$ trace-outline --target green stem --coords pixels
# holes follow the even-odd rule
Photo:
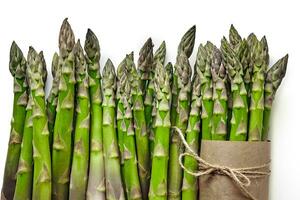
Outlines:
[[[29,99],[26,111],[25,124],[23,134],[23,138],[21,148],[21,152],[19,161],[19,165],[16,180],[16,186],[14,196],[14,200],[18,200],[31,199],[32,195],[32,190],[33,168],[33,158],[32,137],[32,131],[33,127],[32,120],[32,100],[30,96]]]
[[[13,199],[15,189],[16,179],[15,179],[18,167],[19,161],[19,157],[21,149],[21,145],[26,114],[26,108],[28,96],[27,91],[27,84],[25,79],[26,69],[26,61],[21,51],[14,41],[11,46],[10,55],[10,71],[14,78],[14,93],[13,112],[12,116],[10,136],[7,153],[4,172],[2,189],[1,194],[2,197],[8,199]]]

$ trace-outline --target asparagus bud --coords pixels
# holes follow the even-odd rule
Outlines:
[[[268,71],[266,76],[264,94],[265,95],[264,102],[264,115],[263,124],[264,122],[263,129],[263,134],[262,139],[267,141],[268,137],[269,127],[270,122],[270,118],[272,106],[276,92],[278,89],[282,81],[285,76],[287,67],[288,59],[288,55],[286,55],[275,63]]]
[[[195,41],[196,27],[194,24],[187,32],[186,32],[182,38],[178,47],[178,51],[177,54],[180,55],[181,51],[183,51],[189,59],[193,51]]]
[[[153,67],[153,44],[151,38],[148,38],[148,39],[145,43],[141,49],[139,53],[138,65],[138,69],[141,77],[141,82],[142,82],[141,86],[143,94],[145,91],[147,82],[150,78],[150,74]]]

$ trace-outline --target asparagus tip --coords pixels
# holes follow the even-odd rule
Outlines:
[[[234,24],[231,24],[229,32],[229,40],[232,45],[235,46],[240,43],[242,39],[236,28],[232,25]]]
[[[89,28],[88,29],[86,34],[86,38],[84,48],[87,55],[89,59],[91,59],[97,62],[100,60],[100,47],[98,39],[94,32]]]
[[[58,70],[59,64],[59,57],[57,53],[58,52],[55,52],[52,58],[52,66],[51,64],[52,68],[51,66],[52,77],[55,78],[57,73],[59,69]]]
[[[12,76],[16,76],[16,75],[20,77],[25,75],[26,67],[25,59],[21,50],[18,46],[14,40],[11,45],[10,52],[10,57],[9,66],[10,74],[11,72]]]
[[[65,57],[72,51],[75,44],[75,37],[72,29],[68,21],[68,17],[67,19],[66,17],[62,24],[59,35],[59,46],[60,52],[63,58],[64,57]]]
[[[183,36],[180,43],[178,47],[178,53],[179,55],[181,51],[184,51],[188,58],[189,57],[190,57],[192,53],[194,47],[195,39],[196,29],[196,25],[193,25]]]

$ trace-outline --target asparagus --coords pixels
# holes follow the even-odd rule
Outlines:
[[[195,41],[196,27],[194,24],[187,32],[186,32],[182,38],[178,47],[178,50],[177,55],[180,55],[182,51],[185,53],[188,58],[190,57],[193,51]]]
[[[12,199],[16,200],[31,199],[32,197],[32,190],[33,168],[33,156],[32,137],[33,130],[32,132],[33,127],[32,120],[32,106],[33,102],[32,97],[30,94],[30,88],[28,88],[28,92],[29,94],[28,101],[26,109],[26,114],[24,127],[23,131],[23,135],[21,147],[21,151],[19,161],[18,170],[16,176],[16,185],[14,193],[14,198]]]
[[[177,58],[177,62],[175,66],[175,71],[177,78],[177,83],[178,88],[177,109],[175,125],[177,127],[184,133],[185,133],[188,124],[188,120],[190,103],[191,81],[190,79],[192,71],[191,67],[189,63],[188,58],[184,52],[182,51],[180,55]],[[170,151],[169,172],[168,179],[169,183],[168,188],[168,195],[170,199],[180,199],[181,190],[182,184],[182,170],[178,160],[179,155],[183,152],[183,146],[178,134],[173,134],[171,138]]]
[[[18,169],[16,177],[17,181],[14,195],[14,199],[31,199],[32,191],[32,184],[33,160],[32,135],[32,130],[33,126],[32,121],[32,96],[29,94],[28,101],[26,109],[26,114],[24,127],[23,132],[23,137],[21,147],[21,151],[19,161]],[[39,54],[39,56],[41,60],[42,68],[41,73],[43,81],[45,84],[47,77],[47,73],[46,64],[42,50]],[[28,89],[28,93],[31,93],[30,92],[30,86]],[[27,77],[29,76],[28,74]]]
[[[121,163],[120,161],[121,167],[121,172],[123,184],[125,184],[125,179],[124,174],[125,176],[124,167],[124,146],[123,139],[126,132],[126,131],[123,127],[123,115],[120,111],[119,113],[119,106],[117,106],[117,124],[118,144],[120,153]],[[118,84],[120,84],[120,81],[121,77],[126,76],[123,74],[126,74],[126,56],[119,65],[117,71]],[[119,105],[119,102],[122,97],[122,95],[120,92],[119,86],[117,84],[117,103],[115,104]]]
[[[90,104],[88,82],[87,65],[84,54],[79,39],[74,48],[75,61],[76,83],[76,118],[75,131],[74,146],[72,164],[70,179],[70,186],[69,199],[73,200],[78,199],[86,199],[86,193],[89,157],[89,139],[90,117]]]
[[[44,199],[51,199],[51,158],[49,144],[49,138],[48,121],[46,112],[45,93],[44,88],[45,84],[44,80],[46,80],[44,76],[45,74],[44,70],[46,70],[43,65],[41,57],[37,53],[31,46],[28,53],[28,66],[27,71],[33,102],[32,112],[33,132],[33,141],[32,139],[33,151],[34,168],[33,177],[33,183],[32,198],[33,200]]]
[[[250,86],[252,74],[252,67],[250,64],[250,54],[249,50],[251,47],[251,41],[253,36],[255,37],[253,34],[249,36],[249,43],[248,45],[248,41],[244,39],[242,39],[238,32],[233,25],[231,25],[229,33],[229,41],[231,46],[242,65],[243,69],[243,75],[244,83],[249,97],[251,92],[250,90],[251,88]]]
[[[123,147],[124,169],[124,179],[126,191],[127,199],[142,199],[142,192],[139,178],[136,154],[135,139],[135,131],[133,125],[132,104],[131,95],[135,94],[131,94],[133,88],[132,88],[131,84],[127,79],[130,74],[124,73],[120,79],[118,91],[121,97],[118,102],[118,111],[122,116],[123,120],[122,121],[121,127],[123,134]],[[127,67],[133,67],[133,61],[128,54],[126,57],[126,63]],[[142,184],[143,179],[148,177],[140,177]]]
[[[208,47],[211,43],[208,42],[204,47],[201,43],[198,49],[197,57],[196,62],[196,67],[194,67],[200,69],[199,70],[201,81],[200,79],[201,84],[201,88],[200,86],[202,97],[202,110],[201,114],[202,124],[201,129],[202,135],[202,139],[207,140],[211,140],[212,138],[211,133],[212,125],[213,103],[213,94],[212,83],[211,70],[210,61]]]
[[[212,139],[215,140],[226,140],[227,138],[227,117],[228,110],[227,99],[228,101],[227,95],[227,91],[226,87],[227,81],[226,69],[222,63],[222,57],[221,52],[216,48],[218,47],[214,47],[213,52],[213,56],[211,68],[212,77],[213,85],[213,104],[212,127]]]
[[[67,199],[69,191],[69,180],[71,161],[71,157],[73,124],[74,104],[75,86],[74,63],[75,63],[74,56],[73,48],[75,44],[75,40],[73,32],[66,18],[65,19],[60,30],[59,41],[60,56],[62,60],[61,72],[61,76],[59,82],[58,102],[54,128],[53,139],[52,162],[53,182],[52,199]]]
[[[250,113],[249,126],[249,131],[248,141],[260,141],[262,138],[263,119],[264,107],[264,91],[265,75],[268,63],[268,54],[266,44],[265,42],[256,41],[253,48],[251,53],[253,61],[253,71],[251,91]]]
[[[84,47],[86,54],[86,59],[88,67],[89,81],[89,89],[91,109],[90,130],[90,153],[89,174],[87,190],[87,199],[96,199],[105,200],[105,185],[104,162],[103,141],[103,137],[102,122],[103,118],[102,103],[102,96],[100,68],[99,59],[100,61],[100,49],[99,42],[95,34],[89,29],[88,30],[86,36],[85,47]]]
[[[48,76],[47,71],[46,63],[43,52],[44,51],[40,51],[39,54],[40,60],[41,58],[42,68],[42,73],[41,71],[42,75],[41,73],[43,81],[45,84],[47,80],[47,74]]]
[[[131,96],[133,116],[135,132],[136,147],[137,153],[138,167],[141,187],[143,198],[146,199],[148,194],[150,177],[150,157],[149,142],[149,138],[147,134],[147,131],[143,100],[143,94],[140,83],[141,83],[137,71],[136,71],[133,59],[133,54],[126,56],[126,67],[128,71],[127,75],[129,78],[131,90]],[[126,163],[126,159],[124,156],[124,166]],[[127,138],[125,133],[124,140],[124,144],[126,138]],[[125,148],[124,150],[124,155],[126,155]],[[126,174],[126,169],[125,172]],[[125,180],[126,182],[126,177]]]
[[[286,73],[287,66],[288,60],[288,55],[285,55],[285,56],[276,62],[267,72],[265,83],[264,96],[265,94],[264,103],[264,107],[263,126],[262,139],[265,140],[263,141],[268,140],[268,134],[269,130],[270,118],[272,106],[276,92],[278,89]]]
[[[165,67],[166,74],[167,72],[169,77],[170,77],[170,85],[172,85],[173,79],[172,81],[173,73],[173,66],[171,62],[168,62]]]
[[[151,37],[150,39],[149,37],[141,49],[139,53],[138,65],[138,69],[141,77],[141,90],[145,95],[145,89],[146,91],[147,84],[150,79],[150,74],[152,69],[153,61],[153,45]]]
[[[231,47],[235,50],[237,50],[240,45],[240,44],[242,41],[242,39],[235,27],[231,24],[229,32],[229,40]]]
[[[50,148],[52,148],[53,139],[54,123],[55,123],[56,111],[57,104],[58,98],[57,100],[58,94],[58,90],[60,74],[61,73],[60,70],[59,57],[57,53],[54,53],[52,60],[52,76],[53,78],[52,87],[50,91],[50,93],[47,99],[47,112],[48,120],[49,136]]]
[[[173,75],[172,94],[171,121],[171,126],[178,126],[184,133],[187,126],[189,105],[189,95],[191,87],[190,81],[191,69],[188,60],[192,53],[195,41],[196,26],[193,26],[184,34],[178,47],[177,57],[175,67],[174,65],[175,70]],[[173,130],[171,136],[170,155],[168,181],[168,198],[173,199],[179,199],[181,190],[182,180],[182,170],[178,162],[178,157],[180,153],[183,149],[181,142],[177,134]]]
[[[120,200],[125,198],[121,177],[120,160],[119,151],[117,141],[116,129],[115,124],[116,123],[115,108],[116,104],[115,99],[116,81],[116,77],[113,64],[112,64],[111,60],[108,59],[105,65],[102,73],[103,75],[103,92],[104,96],[103,101],[103,141],[105,160],[105,167],[106,189],[106,198],[109,200],[115,199]]]
[[[186,140],[189,145],[195,153],[199,151],[199,142],[201,126],[200,127],[201,115],[201,88],[200,90],[201,85],[200,81],[201,79],[200,75],[199,68],[195,68],[194,74],[192,82],[191,108],[190,110],[188,123],[188,127],[186,131]],[[192,176],[184,171],[183,177],[182,194],[182,200],[194,200],[198,199],[197,193],[198,191],[197,177]],[[187,156],[184,160],[184,166],[188,167],[192,171],[197,169],[198,165],[197,161]]]
[[[5,165],[5,169],[3,179],[3,183],[2,187],[1,198],[9,200],[13,199],[15,189],[16,179],[15,177],[18,169],[19,157],[21,149],[21,145],[25,120],[26,116],[26,109],[28,98],[27,90],[26,73],[26,61],[24,57],[22,52],[15,42],[13,42],[10,49],[10,59],[9,66],[10,72],[14,79],[14,95],[13,112],[13,116],[11,122],[11,127],[10,136],[7,153]]]
[[[255,43],[258,41],[256,35],[252,33],[247,37],[246,43],[247,41],[248,51],[248,67],[245,71],[244,69],[244,80],[246,89],[248,93],[248,102],[250,105],[251,95],[251,87],[253,72],[254,61],[252,53],[254,50]]]
[[[155,104],[156,116],[153,125],[155,131],[154,150],[153,154],[151,176],[149,196],[149,200],[167,200],[167,185],[169,150],[169,146],[170,130],[171,126],[170,117],[171,95],[170,81],[171,77],[169,75],[161,62],[157,62],[155,72],[154,82],[155,94]]]
[[[184,35],[182,38],[180,43],[178,47],[178,53],[176,54],[180,55],[182,51],[185,53],[188,58],[191,56],[194,46],[195,40],[196,26],[192,26]],[[178,76],[177,78],[177,73],[173,73],[172,84],[171,89],[172,87],[172,97],[171,116],[171,122],[172,126],[174,126],[176,121],[177,111],[177,105],[178,99],[177,101],[178,95],[178,89],[177,82]],[[173,130],[172,133],[171,135],[173,135]]]
[[[21,147],[21,151],[19,161],[18,169],[16,179],[16,186],[14,194],[14,200],[18,200],[31,199],[32,191],[33,166],[32,164],[33,162],[32,133],[32,97],[30,94],[29,97],[26,109],[26,114],[24,128],[23,133],[23,137]]]
[[[247,93],[243,79],[243,69],[241,64],[233,49],[229,45],[228,41],[224,37],[221,43],[221,47],[224,65],[228,73],[229,79],[231,84],[232,98],[233,107],[232,108],[232,117],[230,121],[230,134],[229,138],[232,140],[245,141],[247,138],[248,113]]]
[[[165,61],[166,51],[166,45],[164,40],[156,51],[154,55],[153,64],[152,69],[150,75],[150,79],[148,82],[145,95],[144,102],[145,117],[147,130],[147,134],[149,137],[150,148],[151,158],[153,157],[154,139],[154,131],[152,127],[153,119],[152,121],[152,117],[154,98],[154,75],[156,62],[161,62],[163,65]]]

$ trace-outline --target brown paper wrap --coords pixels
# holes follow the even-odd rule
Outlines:
[[[244,142],[222,141],[207,141],[203,140],[201,146],[201,152],[200,157],[209,163],[220,166],[224,166],[232,168],[245,168],[263,165],[270,162],[270,142]],[[199,181],[200,193],[199,191],[200,200],[249,200],[234,183],[228,176],[215,174],[206,175],[200,176]],[[258,178],[250,178],[251,183],[250,186],[246,188],[257,200],[269,200],[269,176],[265,176]]]

